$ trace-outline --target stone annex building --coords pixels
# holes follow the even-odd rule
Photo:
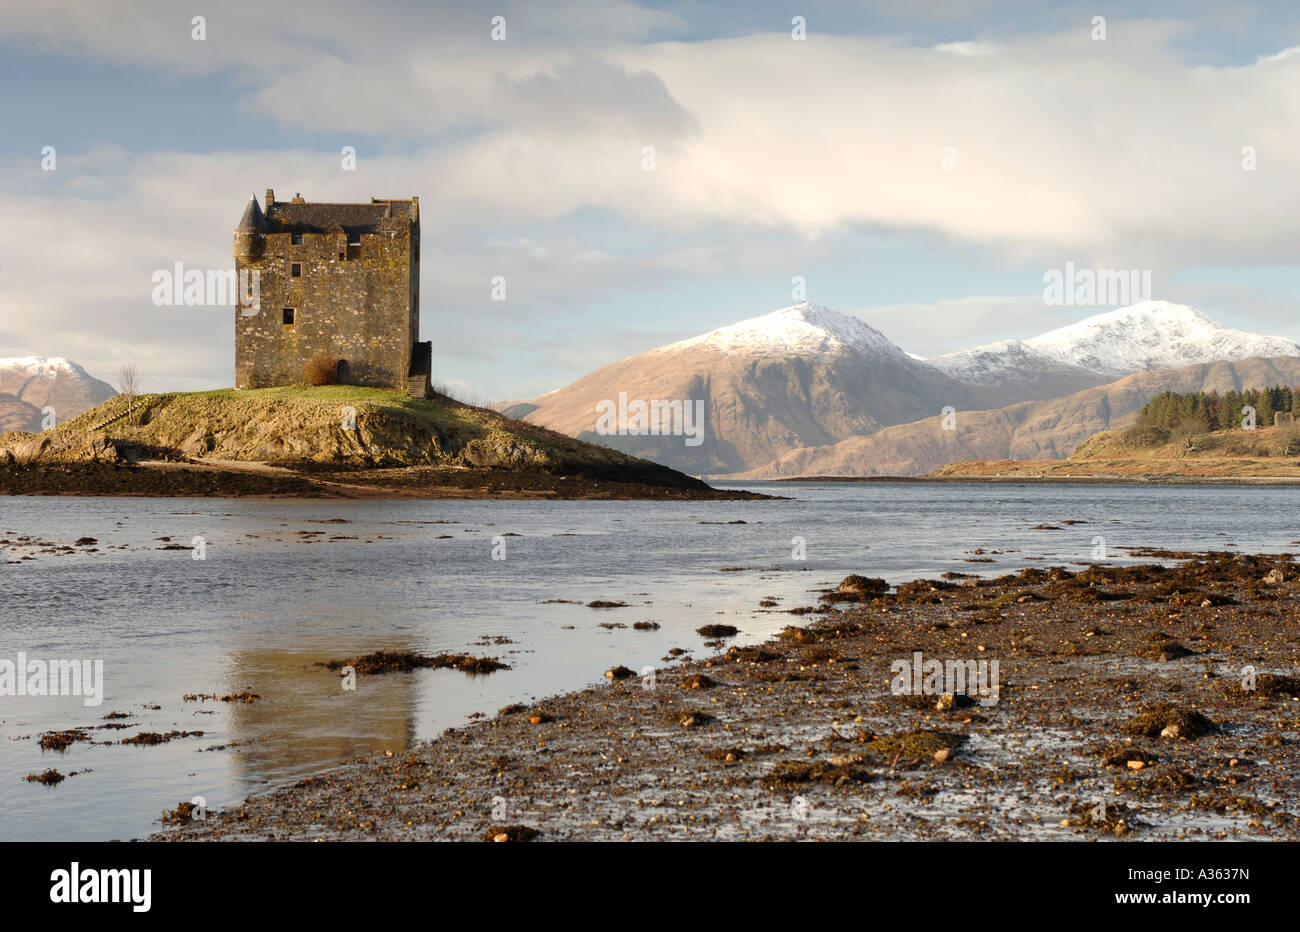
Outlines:
[[[339,383],[402,389],[417,398],[431,397],[431,343],[418,341],[420,236],[418,199],[371,199],[370,204],[312,203],[297,195],[289,202],[276,202],[273,189],[267,189],[265,213],[253,195],[233,236],[236,274],[257,272],[260,292],[256,307],[241,293],[236,309],[235,387],[255,388],[303,383],[319,379],[323,370]]]

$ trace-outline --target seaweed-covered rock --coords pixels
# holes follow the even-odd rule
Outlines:
[[[1146,706],[1123,726],[1123,731],[1128,734],[1150,738],[1170,738],[1193,739],[1215,730],[1215,724],[1199,712],[1168,702],[1159,702]]]

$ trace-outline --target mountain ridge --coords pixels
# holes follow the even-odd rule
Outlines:
[[[499,407],[528,421],[696,474],[749,476],[799,450],[822,449],[941,414],[942,410],[987,411],[1070,396],[1138,373],[1252,358],[1300,357],[1300,342],[1225,328],[1194,308],[1166,301],[1148,301],[1093,316],[1026,340],[1008,340],[920,360],[863,320],[809,301],[783,308],[604,365],[564,387],[526,401],[515,400]],[[624,395],[644,399],[704,399],[706,410],[705,444],[699,449],[685,449],[679,436],[654,436],[635,430],[604,437],[596,432],[596,406]]]
[[[1059,460],[1071,454],[1078,446],[1102,431],[1129,426],[1144,403],[1162,392],[1220,391],[1300,382],[1300,357],[1282,357],[1216,362],[1136,374],[1061,398],[1022,402],[998,408],[956,412],[954,430],[943,430],[943,419],[937,416],[906,424],[894,425],[873,434],[849,438],[836,444],[815,448],[801,448],[746,472],[725,477],[730,480],[787,478],[799,476],[905,476],[929,473],[957,460]]]
[[[56,423],[71,419],[118,394],[113,387],[91,375],[78,364],[64,357],[45,357],[30,356],[0,358],[0,430],[22,430],[32,432],[43,430],[44,408],[52,408]]]
[[[792,448],[828,443],[922,417],[945,406],[982,407],[1011,400],[998,389],[963,384],[913,358],[864,321],[806,302],[604,365],[566,387],[531,399],[532,408],[510,406],[531,422],[695,474],[735,472],[769,460]],[[686,446],[681,436],[629,433],[607,436],[597,434],[596,406],[624,395],[636,400],[703,400],[708,428],[700,447]]]

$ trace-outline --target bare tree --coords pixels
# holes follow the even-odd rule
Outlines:
[[[137,362],[127,362],[122,365],[119,371],[117,387],[120,393],[128,400],[128,422],[133,420],[133,407],[134,399],[140,395],[140,380]]]

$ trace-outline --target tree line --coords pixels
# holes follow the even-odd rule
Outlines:
[[[1139,412],[1134,426],[1139,429],[1153,428],[1184,433],[1195,432],[1202,433],[1243,428],[1244,408],[1248,406],[1255,408],[1255,424],[1260,427],[1272,427],[1277,412],[1294,414],[1300,421],[1300,387],[1275,386],[1267,388],[1224,392],[1194,392],[1186,393],[1164,392],[1151,399]]]

